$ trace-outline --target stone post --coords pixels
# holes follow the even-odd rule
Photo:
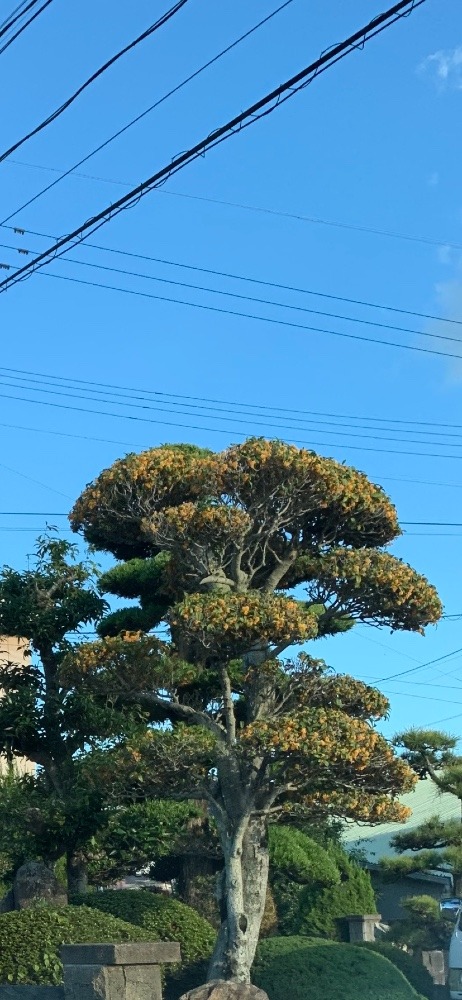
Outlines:
[[[367,941],[371,942],[375,940],[375,925],[381,921],[381,914],[377,914],[354,915],[350,915],[345,918],[348,922],[349,936],[350,943],[355,943]]]
[[[134,943],[64,945],[61,949],[61,957],[64,968],[64,1000],[162,1000],[161,977],[160,964],[180,962],[181,957],[179,944],[175,942],[140,942]]]

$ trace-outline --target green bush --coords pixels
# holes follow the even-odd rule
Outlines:
[[[0,983],[40,984],[53,985],[62,983],[62,967],[59,957],[59,950],[62,944],[118,942],[127,941],[153,940],[152,934],[112,916],[86,907],[67,906],[60,908],[38,906],[33,908],[0,915]]]
[[[209,923],[190,907],[174,899],[154,894],[145,890],[106,890],[73,897],[72,902],[79,905],[83,904],[143,928],[149,932],[151,939],[178,941],[181,947],[182,962],[187,964],[208,957],[213,949],[216,933]]]
[[[397,967],[381,955],[356,946],[301,937],[270,938],[259,943],[255,965],[252,971],[252,982],[267,992],[271,1000],[286,1000],[288,995],[293,1000],[330,1000],[336,996],[344,1000],[417,1000],[418,994]]]
[[[397,966],[418,993],[429,999],[427,1000],[433,1000],[434,994],[433,980],[419,958],[411,955],[407,952],[389,942],[381,941],[375,942],[362,942],[359,947],[366,948],[384,956]]]
[[[149,933],[150,939],[172,940],[180,943],[182,959],[181,966],[165,967],[164,1000],[175,1000],[188,990],[194,988],[205,981],[208,961],[213,949],[216,932],[208,921],[202,917],[192,908],[181,902],[145,891],[121,890],[107,890],[74,897],[72,902],[83,903],[136,925]]]
[[[286,902],[279,886],[274,886],[277,907],[281,917],[279,927],[282,934],[293,934],[327,938],[333,940],[348,940],[348,931],[345,922],[341,919],[350,914],[359,914],[375,912],[376,903],[369,873],[361,868],[342,848],[333,845],[327,852],[337,868],[338,876],[337,884],[327,885],[323,888],[311,883],[298,889],[298,893],[292,893],[291,908],[286,904],[285,913],[283,907]],[[289,882],[285,894],[291,887]]]
[[[429,950],[438,949],[447,950],[454,927],[453,922],[445,915],[440,912],[438,901],[429,895],[421,895],[404,898],[401,904],[407,915],[405,919],[394,922],[387,934],[386,939],[398,945],[405,945],[413,949]]]

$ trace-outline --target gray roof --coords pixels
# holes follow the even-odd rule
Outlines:
[[[343,834],[343,839],[346,849],[360,849],[366,860],[371,863],[377,862],[383,857],[395,853],[390,844],[390,840],[396,833],[412,829],[436,815],[442,820],[455,819],[461,819],[462,802],[455,796],[449,793],[441,793],[430,779],[419,780],[413,792],[400,797],[398,801],[412,809],[412,816],[404,823],[384,823],[376,826],[354,823],[346,823]],[[412,852],[403,852],[408,854]]]

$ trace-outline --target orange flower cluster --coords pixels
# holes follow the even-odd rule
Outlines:
[[[412,811],[391,796],[369,793],[358,788],[353,790],[345,791],[333,790],[326,793],[316,793],[304,796],[300,803],[310,814],[324,816],[328,815],[367,823],[372,825],[387,822],[403,823],[408,819]],[[285,811],[291,811],[292,807],[289,803],[285,806]]]
[[[286,577],[285,585],[289,587],[301,582],[308,582],[308,592],[313,600],[333,597],[338,607],[347,606],[354,608],[356,595],[362,619],[381,619],[392,627],[421,631],[424,625],[437,622],[442,615],[442,605],[435,588],[422,576],[405,563],[390,554],[372,549],[350,549],[338,548],[319,556],[300,556]]]
[[[61,682],[67,686],[80,685],[84,682],[95,691],[142,690],[148,687],[157,687],[168,662],[170,667],[172,662],[168,657],[170,648],[153,636],[126,632],[123,636],[109,637],[90,643],[83,643],[73,649],[63,660],[61,668]]]
[[[175,547],[175,543],[190,546],[193,542],[206,543],[212,550],[237,539],[242,539],[251,526],[251,520],[248,514],[240,509],[224,505],[198,505],[188,502],[155,514],[143,523],[143,528],[147,536],[161,544],[163,539],[170,541]]]
[[[322,534],[323,517],[331,529],[335,526],[337,540],[349,544],[384,545],[399,534],[396,512],[383,490],[370,482],[364,474],[306,450],[274,440],[252,439],[215,455],[183,446],[155,448],[117,461],[84,490],[71,512],[70,519],[73,530],[83,530],[87,540],[118,553],[125,539],[125,545],[142,548],[146,526],[155,513],[188,503],[227,506],[245,510],[256,518],[261,511],[285,512],[286,528]]]
[[[236,655],[250,649],[256,643],[263,645],[277,644],[281,642],[300,642],[316,636],[317,620],[315,613],[304,605],[291,598],[262,594],[256,590],[243,594],[218,595],[211,593],[188,595],[180,604],[176,605],[171,614],[171,622],[174,627],[199,642],[203,647],[228,656],[232,653]]]

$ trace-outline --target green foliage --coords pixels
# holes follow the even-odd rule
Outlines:
[[[330,853],[299,829],[287,826],[272,825],[269,832],[270,863],[275,874],[288,880],[301,884],[309,883],[314,886],[325,886],[334,885],[340,881],[340,875],[335,859]]]
[[[142,597],[151,598],[153,591],[157,590],[162,581],[163,572],[169,561],[169,555],[163,552],[154,557],[144,559],[136,558],[117,564],[109,570],[101,575],[99,583],[101,591],[111,593],[120,597],[132,599]]]
[[[252,981],[268,993],[272,1000],[286,1000],[288,995],[293,1000],[324,1000],[338,996],[343,1000],[417,1000],[417,994],[405,977],[391,961],[381,955],[355,946],[298,937],[268,939],[259,943],[255,965],[252,970]]]
[[[271,882],[275,897],[279,920],[279,932],[285,935],[299,934],[336,939],[346,939],[346,929],[341,919],[349,914],[375,912],[376,904],[369,874],[358,865],[340,846],[332,844],[325,849],[301,832],[289,828],[288,833],[294,838],[293,847],[307,853],[308,866],[304,869],[296,854],[292,863],[292,872],[289,866],[280,863],[280,867],[271,871]],[[285,855],[286,861],[291,857],[288,850]]]
[[[396,735],[393,741],[394,745],[401,750],[401,755],[417,773],[420,778],[424,778],[430,774],[435,781],[435,772],[450,765],[454,759],[454,750],[458,742],[457,738],[437,730],[430,730],[419,728],[414,728]]]
[[[447,949],[454,927],[453,922],[441,913],[438,901],[430,896],[422,895],[407,898],[401,902],[407,914],[404,920],[396,921],[391,927],[386,936],[388,940],[398,945],[404,945],[413,949],[431,950],[436,949]]]
[[[383,941],[377,941],[375,942],[362,942],[359,947],[368,949],[382,955],[397,966],[418,993],[429,1000],[434,1000],[434,987],[432,978],[427,970],[418,956],[411,955],[407,952],[389,942]]]
[[[103,885],[125,875],[132,874],[142,866],[169,854],[173,843],[187,828],[189,821],[198,814],[197,805],[189,802],[177,802],[162,799],[148,801],[114,809],[109,816],[107,825],[96,837],[92,847],[89,868],[90,883]]]
[[[107,914],[85,906],[67,906],[62,908],[40,907],[8,913],[0,914],[0,983],[9,984],[21,983],[26,984],[56,985],[62,983],[62,966],[59,957],[59,950],[62,944],[151,940],[155,939],[151,933]]]
[[[83,904],[119,918],[144,929],[154,938],[180,942],[183,962],[187,964],[206,958],[211,954],[215,939],[215,932],[209,923],[191,908],[176,900],[153,894],[148,891],[116,890],[109,890],[74,897],[73,902],[79,905]]]

